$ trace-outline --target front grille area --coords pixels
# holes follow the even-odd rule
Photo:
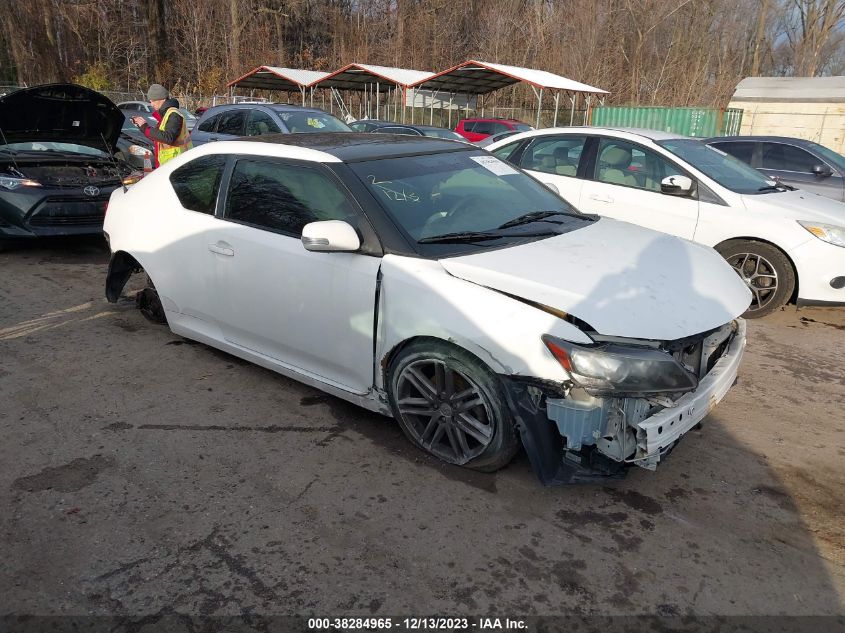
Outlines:
[[[38,227],[83,226],[102,225],[105,215],[105,209],[108,198],[102,197],[85,200],[60,198],[48,198],[40,203],[33,213],[29,217],[28,222],[29,226]]]

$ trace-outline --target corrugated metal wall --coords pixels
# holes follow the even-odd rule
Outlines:
[[[640,128],[665,131],[700,138],[722,135],[733,135],[739,133],[743,111],[736,109],[648,107],[622,106],[600,106],[592,109],[591,125],[613,127]]]

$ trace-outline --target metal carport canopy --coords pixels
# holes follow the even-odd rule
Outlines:
[[[352,63],[315,81],[307,87],[312,88],[332,88],[344,90],[364,90],[365,86],[377,83],[382,83],[404,88],[433,76],[433,72],[354,63]]]
[[[437,92],[483,95],[519,83],[526,83],[532,87],[538,102],[536,121],[536,126],[540,127],[540,117],[544,90],[555,91],[553,99],[555,105],[553,126],[557,124],[558,109],[561,91],[570,93],[571,106],[570,125],[573,121],[577,95],[584,92],[588,108],[591,94],[608,95],[608,91],[563,77],[546,71],[474,60],[469,60],[436,74],[429,78],[421,80],[409,87],[414,90],[421,89]]]
[[[311,90],[318,88],[327,88],[331,90],[333,95],[342,111],[345,107],[337,90],[359,91],[366,93],[368,105],[373,94],[375,94],[375,107],[376,119],[380,116],[380,101],[381,85],[400,91],[404,104],[406,90],[409,85],[433,76],[433,72],[355,63],[350,64],[314,82],[308,86]],[[402,112],[403,122],[405,117],[405,109],[403,105]]]
[[[479,94],[486,94],[517,83],[527,83],[538,89],[547,89],[594,94],[609,94],[607,91],[545,71],[473,60],[469,60],[408,86],[414,88],[422,88],[454,93]]]
[[[314,83],[327,76],[330,73],[310,70],[268,66],[264,65],[258,67],[241,77],[227,84],[228,88],[236,87],[268,90],[291,91],[296,90],[303,92],[310,84]]]

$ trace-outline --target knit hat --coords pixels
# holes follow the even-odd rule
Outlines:
[[[169,98],[169,94],[168,90],[159,84],[152,84],[148,90],[147,97],[149,101],[159,100],[163,100]]]

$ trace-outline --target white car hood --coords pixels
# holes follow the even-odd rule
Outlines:
[[[807,220],[823,222],[840,226],[845,226],[845,204],[820,195],[800,190],[742,196],[744,204],[749,211],[763,212],[773,216],[797,220]]]
[[[524,299],[564,311],[588,323],[600,334],[644,339],[673,340],[700,333],[722,325],[744,312],[751,300],[750,292],[731,267],[711,248],[638,226],[605,218],[591,225],[562,235],[517,246],[440,260],[441,265],[455,277]]]

